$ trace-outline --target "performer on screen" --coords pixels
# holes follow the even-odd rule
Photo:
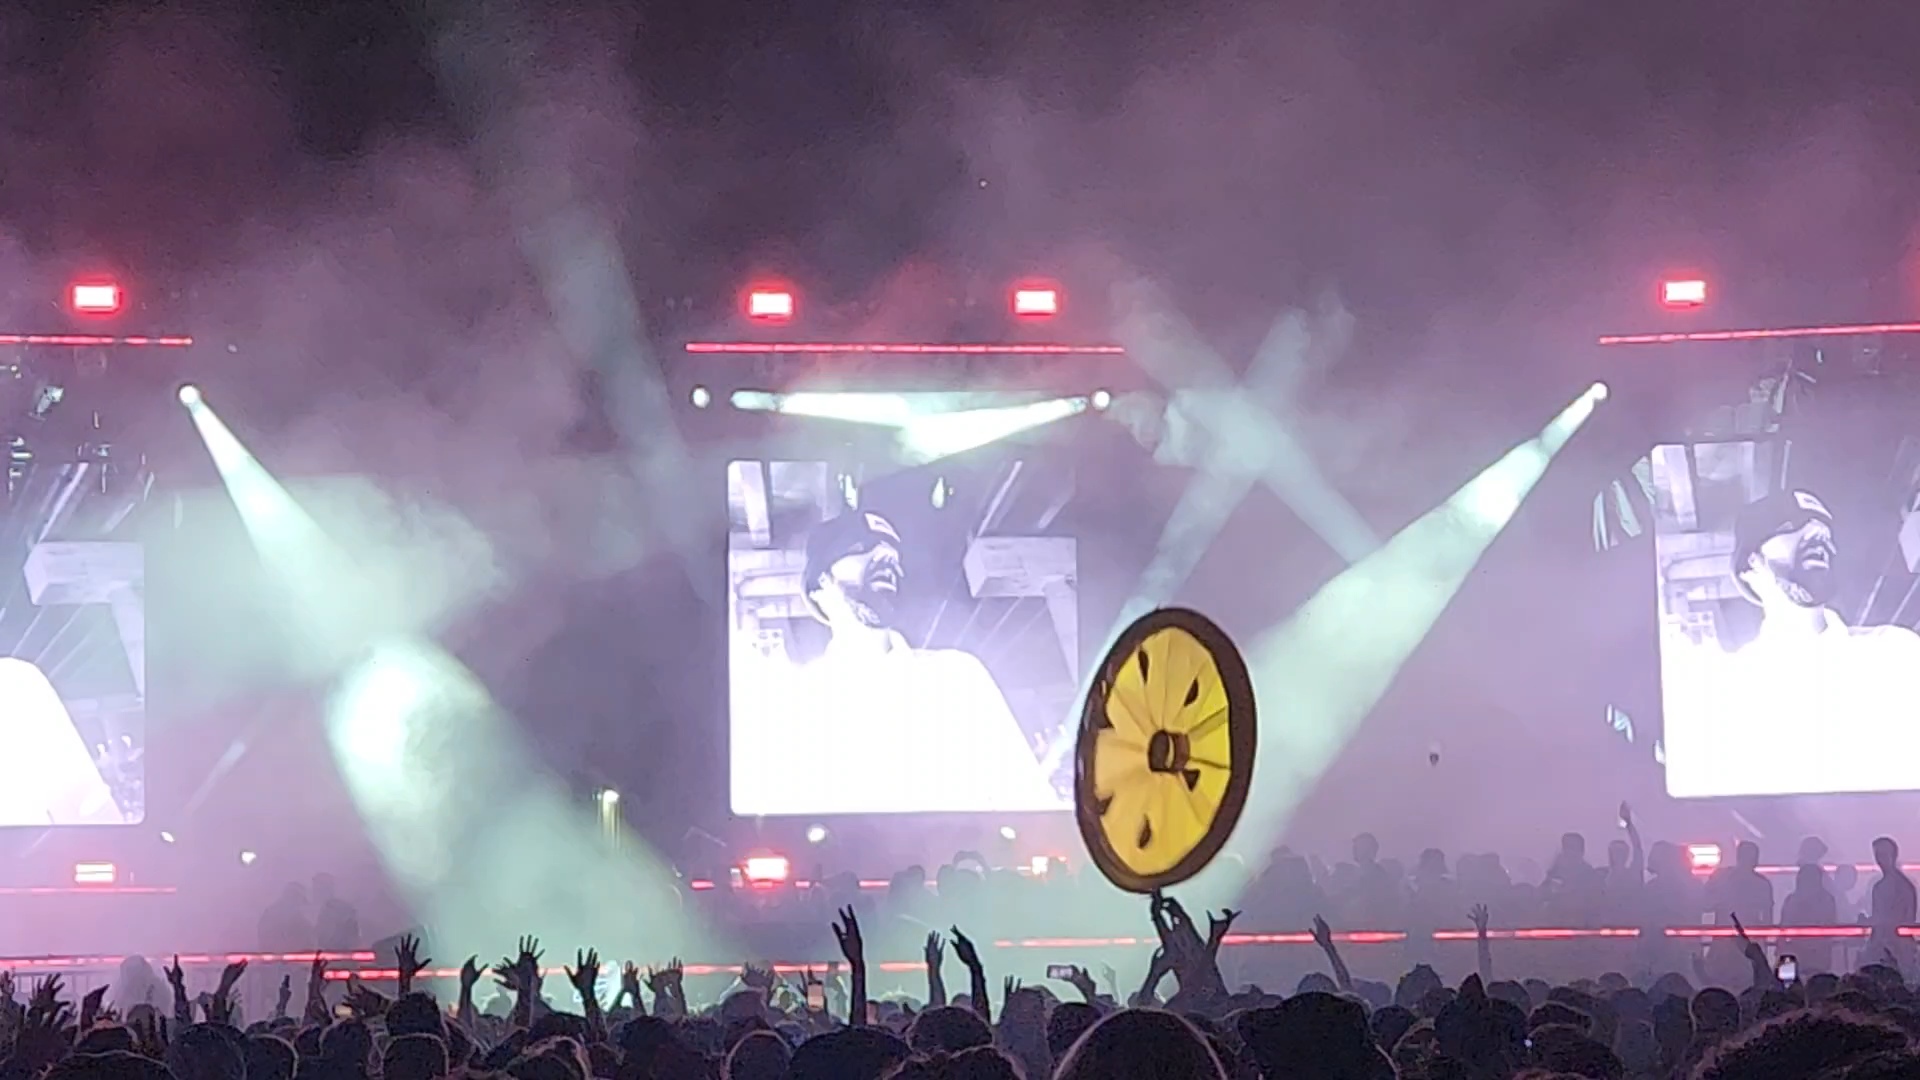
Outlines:
[[[823,655],[800,670],[794,701],[777,707],[778,753],[798,755],[806,760],[781,759],[780,766],[842,777],[845,790],[823,794],[821,812],[996,811],[1056,809],[1060,805],[997,683],[978,657],[958,649],[916,649],[896,627],[900,596],[908,580],[902,537],[890,521],[872,512],[850,511],[815,527],[807,540],[804,585],[807,605],[832,634]]]
[[[1761,608],[1762,622],[1755,639],[1733,654],[1726,706],[1719,713],[1725,767],[1741,769],[1744,790],[1790,793],[1920,788],[1920,698],[1914,694],[1914,677],[1920,670],[1920,635],[1903,626],[1849,627],[1830,606],[1836,591],[1835,563],[1839,555],[1835,517],[1821,499],[1804,489],[1774,493],[1743,507],[1735,522],[1732,558],[1735,581],[1743,595]]]
[[[31,662],[15,658],[0,658],[0,826],[123,824],[124,819],[61,699],[44,673]]]

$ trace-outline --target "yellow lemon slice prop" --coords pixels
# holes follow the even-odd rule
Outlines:
[[[1167,608],[1151,612],[1129,625],[1102,660],[1083,707],[1076,754],[1075,791],[1079,828],[1093,862],[1117,888],[1143,894],[1173,886],[1196,875],[1222,848],[1238,821],[1249,791],[1256,740],[1254,697],[1245,663],[1225,632],[1205,617],[1187,609]]]

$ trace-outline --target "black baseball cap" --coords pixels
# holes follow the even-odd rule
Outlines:
[[[1788,489],[1772,493],[1743,507],[1735,518],[1732,564],[1736,586],[1751,602],[1760,602],[1742,576],[1748,562],[1766,540],[1783,533],[1796,531],[1812,520],[1821,520],[1832,526],[1834,519],[1832,513],[1818,497],[1804,490]]]
[[[802,592],[817,617],[820,613],[812,598],[821,575],[827,572],[833,563],[848,555],[865,553],[881,543],[888,543],[898,548],[902,543],[899,533],[887,518],[869,511],[853,510],[818,524],[809,534],[805,547],[806,557]]]

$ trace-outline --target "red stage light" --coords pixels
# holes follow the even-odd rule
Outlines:
[[[749,856],[742,865],[742,870],[747,881],[752,884],[765,884],[783,883],[789,880],[791,871],[790,861],[785,856],[771,855]]]
[[[174,347],[188,347],[194,345],[193,337],[183,335],[161,336],[134,335],[130,336],[117,336],[93,334],[30,334],[0,333],[0,345],[54,346],[59,347],[157,346]]]
[[[1013,314],[1022,317],[1047,317],[1057,315],[1060,309],[1060,298],[1058,290],[1049,287],[1033,286],[1022,286],[1014,289],[1011,300]]]
[[[1691,308],[1703,306],[1707,300],[1707,282],[1701,279],[1668,280],[1662,283],[1661,302],[1666,306],[1673,308]]]
[[[117,879],[117,867],[112,862],[84,862],[75,864],[74,869],[73,880],[76,885],[113,885]]]
[[[746,312],[749,318],[765,322],[786,322],[793,317],[795,310],[795,299],[790,291],[767,288],[756,288],[749,291],[746,300]]]
[[[1720,845],[1708,843],[1687,844],[1687,853],[1691,867],[1696,870],[1709,870],[1716,869],[1722,864],[1723,852]]]
[[[121,291],[116,283],[98,281],[75,283],[70,290],[70,303],[75,312],[83,314],[111,314],[119,312],[122,305]]]

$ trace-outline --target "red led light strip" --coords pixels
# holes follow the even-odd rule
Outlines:
[[[81,895],[172,895],[178,890],[172,886],[125,886],[100,884],[96,885],[52,886],[12,886],[0,887],[0,896]]]
[[[684,347],[689,354],[796,354],[811,353],[936,355],[945,354],[980,355],[1125,355],[1125,348],[1114,345],[886,343],[692,342]]]
[[[1746,341],[1829,336],[1851,336],[1902,333],[1920,333],[1920,323],[1880,323],[1788,328],[1650,333],[1600,336],[1599,345],[1637,345],[1700,342]]]
[[[1600,928],[1532,928],[1488,931],[1490,941],[1550,941],[1636,939],[1643,935],[1639,928],[1604,927]],[[993,940],[992,946],[999,949],[1067,950],[1121,947],[1147,947],[1158,943],[1150,937],[1059,937]],[[0,957],[0,969],[21,970],[112,969],[125,959],[119,955]],[[1808,927],[1749,927],[1747,933],[1754,940],[1867,939],[1873,931],[1865,926]],[[311,964],[316,954],[310,953],[219,953],[181,954],[178,959],[183,966],[217,966],[245,960],[250,963]],[[1311,933],[1228,934],[1222,944],[1229,946],[1302,946],[1315,944]],[[1355,945],[1399,944],[1417,936],[1400,931],[1359,931],[1334,934],[1336,943]],[[1666,937],[1691,940],[1735,938],[1738,932],[1730,927],[1677,927],[1661,931]],[[372,981],[397,979],[398,973],[390,967],[327,971],[327,980],[362,979]],[[735,977],[740,969],[734,963],[685,964],[686,974]],[[383,958],[370,951],[318,953],[329,962],[376,963]],[[1426,936],[1436,942],[1468,942],[1477,939],[1476,930],[1438,930]],[[777,973],[798,973],[823,966],[821,961],[775,963]],[[924,971],[923,962],[891,961],[877,965],[884,972]],[[459,969],[441,968],[421,972],[423,978],[458,979]],[[1920,939],[1920,927],[1902,927],[1900,936]],[[564,967],[545,968],[548,975],[564,974]]]
[[[0,345],[65,346],[149,346],[182,347],[190,346],[195,342],[191,336],[122,336],[79,334],[12,334],[0,333]]]

